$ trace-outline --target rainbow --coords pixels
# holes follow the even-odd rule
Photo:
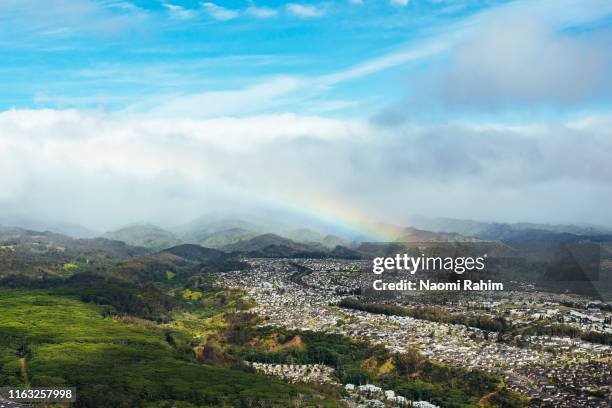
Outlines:
[[[371,216],[349,204],[346,200],[335,199],[328,196],[292,192],[290,196],[275,194],[276,203],[283,202],[282,207],[288,211],[312,218],[324,223],[352,233],[356,236],[361,236],[374,241],[393,241],[401,234],[400,227],[374,220]]]

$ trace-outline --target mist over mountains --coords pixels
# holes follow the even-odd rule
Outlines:
[[[591,293],[597,292],[591,281],[598,282],[598,288],[609,287],[612,283],[610,264],[612,257],[612,234],[593,226],[483,223],[463,220],[414,218],[420,228],[389,225],[381,225],[390,239],[375,238],[369,240],[355,236],[331,234],[329,230],[300,227],[287,222],[263,224],[262,220],[210,217],[197,219],[188,224],[167,228],[145,223],[132,224],[93,238],[70,237],[67,232],[84,230],[73,226],[64,233],[49,231],[35,231],[14,226],[0,226],[0,277],[6,285],[44,285],[58,279],[71,279],[74,267],[85,273],[106,273],[109,264],[115,265],[114,277],[132,282],[166,282],[178,275],[185,280],[205,270],[211,273],[243,269],[243,258],[268,258],[369,259],[409,252],[419,257],[423,253],[472,254],[489,254],[489,276],[504,281],[536,281],[557,291],[569,286],[573,290]],[[592,263],[587,274],[582,266],[601,260],[601,268]],[[90,278],[83,274],[75,284],[81,284]],[[42,225],[29,222],[25,225]],[[586,255],[588,262],[581,261]],[[420,229],[427,226],[433,230]],[[58,224],[48,224],[57,228]]]
[[[4,215],[0,217],[0,227],[13,227],[36,231],[47,231],[64,234],[76,238],[90,238],[98,235],[94,231],[81,225],[66,222],[54,221],[45,221],[37,219],[19,216],[10,216]]]
[[[567,242],[584,240],[607,241],[612,237],[612,229],[590,225],[579,225],[567,224],[563,225],[527,223],[513,223],[485,222],[447,218],[412,217],[410,223],[416,227],[437,232],[451,232],[484,240],[498,240],[506,242],[543,242],[554,241]]]
[[[268,245],[291,248],[287,256],[292,252],[305,252],[320,253],[332,250],[337,247],[354,248],[363,242],[395,241],[400,242],[449,242],[500,241],[508,243],[549,242],[612,242],[612,229],[590,225],[566,225],[521,223],[514,224],[445,218],[433,218],[418,216],[410,217],[410,225],[396,225],[377,222],[377,228],[385,233],[385,238],[364,232],[301,217],[291,217],[286,214],[279,215],[271,212],[256,214],[231,214],[215,213],[200,217],[186,224],[165,227],[146,222],[130,224],[110,231],[96,232],[80,225],[60,222],[48,222],[20,217],[0,217],[0,225],[4,230],[12,228],[34,231],[45,231],[75,238],[89,238],[100,237],[151,250],[159,250],[187,243],[215,249],[226,249],[230,251],[260,251]]]

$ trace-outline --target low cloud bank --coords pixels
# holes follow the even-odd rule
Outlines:
[[[411,214],[508,221],[579,222],[612,225],[608,204],[612,199],[612,137],[612,116],[589,117],[566,123],[536,123],[518,126],[490,123],[421,124],[407,123],[392,128],[367,122],[300,116],[291,114],[203,120],[158,119],[72,110],[13,110],[0,113],[0,171],[3,175],[3,187],[0,191],[0,209],[6,214],[17,214],[79,223],[102,230],[126,223],[145,220],[174,225],[215,209],[273,207],[312,211],[311,203],[323,200],[358,210],[377,220],[400,222]]]

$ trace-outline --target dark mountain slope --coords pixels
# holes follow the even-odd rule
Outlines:
[[[130,245],[144,247],[149,249],[158,250],[174,246],[182,242],[172,233],[152,224],[134,224],[136,225],[127,226],[115,231],[108,232],[103,236],[106,238],[125,242]]]
[[[231,228],[213,232],[205,237],[202,241],[199,242],[202,246],[210,248],[221,248],[227,245],[233,244],[243,240],[248,240],[258,235],[256,231],[236,227],[235,228]]]
[[[414,217],[411,221],[412,226],[438,232],[457,233],[483,240],[498,240],[506,242],[577,242],[581,241],[604,242],[612,241],[612,233],[609,229],[592,226],[562,225],[523,223],[510,224],[506,223],[493,223],[447,218]]]
[[[134,257],[145,255],[148,251],[144,248],[130,246],[122,242],[100,238],[92,239],[74,239],[64,235],[48,232],[40,232],[25,230],[17,228],[5,228],[0,230],[0,276],[15,275],[36,279],[45,277],[66,276],[79,271],[92,270],[103,270],[117,262]]]
[[[221,249],[228,252],[247,254],[250,256],[267,257],[323,257],[328,256],[326,249],[322,246],[299,243],[283,237],[273,234],[263,234],[248,240],[241,241],[237,243],[225,246]]]
[[[191,244],[184,244],[176,246],[164,250],[159,253],[168,253],[191,261],[202,262],[209,260],[214,259],[222,258],[227,256],[224,252],[219,250],[208,248],[203,247],[199,245]]]

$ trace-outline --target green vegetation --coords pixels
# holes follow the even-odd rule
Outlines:
[[[491,318],[487,316],[467,316],[463,314],[455,313],[450,313],[439,307],[428,306],[405,307],[396,305],[368,303],[353,299],[343,299],[339,304],[340,307],[364,311],[371,313],[388,315],[407,316],[419,319],[437,322],[463,325],[489,331],[503,332],[509,329],[510,326],[503,317]]]
[[[155,283],[166,284],[171,280],[173,286],[180,286],[192,277],[205,273],[213,273],[224,271],[245,269],[247,265],[237,260],[233,256],[220,251],[189,244],[182,244],[157,253],[130,259],[120,262],[113,267],[110,273],[116,277],[141,283]]]
[[[172,317],[172,311],[183,305],[180,300],[164,292],[152,285],[140,285],[112,277],[95,274],[83,273],[74,276],[60,283],[48,288],[49,292],[59,295],[72,297],[88,303],[95,303],[104,307],[108,314],[129,315],[158,322],[169,321]]]
[[[296,242],[278,235],[267,233],[223,247],[225,251],[247,254],[254,257],[265,257],[274,258],[278,257],[285,258],[302,258],[306,257],[319,258],[329,257],[327,249],[321,245],[317,244],[307,244]]]
[[[78,269],[80,267],[76,264],[71,262],[68,262],[63,265],[62,269],[67,272],[73,271]]]
[[[171,247],[180,244],[181,240],[172,233],[152,224],[139,224],[128,226],[115,231],[109,232],[104,235],[105,238],[124,242],[127,244],[139,247],[143,247],[148,249],[157,250]]]
[[[612,333],[586,332],[572,326],[564,324],[545,324],[537,323],[521,328],[512,328],[503,317],[492,318],[485,316],[467,316],[455,313],[450,313],[439,307],[428,306],[406,307],[388,304],[367,303],[354,299],[344,299],[339,303],[339,307],[364,311],[377,314],[404,316],[430,321],[464,325],[502,334],[501,340],[515,343],[519,346],[524,346],[523,342],[513,340],[519,335],[541,335],[579,338],[585,341],[607,345],[612,345]]]
[[[357,341],[340,335],[282,329],[277,327],[258,327],[259,318],[248,312],[249,304],[245,303],[241,292],[226,290],[205,290],[200,302],[205,308],[182,314],[169,326],[179,330],[186,330],[201,340],[195,352],[198,360],[204,363],[238,368],[242,361],[285,364],[308,364],[321,363],[334,367],[339,382],[359,384],[370,382],[395,390],[407,398],[431,400],[443,407],[475,407],[486,396],[486,406],[515,407],[524,406],[524,401],[506,388],[500,377],[477,370],[466,370],[432,362],[422,357],[413,348],[404,354],[393,353],[380,346],[375,346],[363,341]],[[212,311],[216,313],[203,313],[202,310]]]
[[[175,406],[176,402],[186,404],[177,406],[272,406],[285,407],[294,399],[313,399],[315,393],[312,389],[289,385],[276,380],[244,371],[198,364],[193,354],[194,339],[184,332],[161,328],[148,322],[105,317],[105,308],[43,291],[29,291],[3,290],[0,294],[0,383],[15,386],[24,386],[27,380],[33,386],[75,386],[79,389],[77,407],[106,407]],[[324,406],[338,406],[322,397],[316,402]],[[20,367],[20,358],[23,363],[24,371]]]
[[[225,246],[234,244],[242,241],[251,239],[258,235],[259,233],[241,228],[229,228],[229,229],[213,232],[200,242],[200,245],[210,248],[221,248]]]
[[[73,239],[63,235],[46,232],[35,232],[16,229],[0,232],[0,286],[40,285],[42,281],[69,276],[77,272],[96,272],[107,271],[109,267],[117,262],[133,257],[144,255],[147,251],[143,248],[131,247],[122,242],[106,240],[101,238],[95,239]]]
[[[422,357],[413,349],[401,354],[388,352],[383,346],[375,346],[339,335],[316,332],[287,331],[279,328],[256,328],[244,320],[250,317],[246,314],[244,319],[232,321],[222,330],[223,342],[227,345],[226,352],[230,355],[244,360],[271,363],[305,364],[322,363],[334,367],[340,382],[357,384],[374,383],[396,391],[407,398],[414,400],[425,399],[444,407],[459,407],[478,406],[479,402],[484,396],[488,396],[488,406],[519,407],[525,405],[523,401],[505,387],[503,381],[497,376],[476,370],[466,370],[432,362]]]
[[[183,298],[196,301],[201,299],[203,295],[202,292],[197,291],[193,291],[189,289],[185,289],[182,293]]]
[[[475,407],[485,395],[488,406],[520,407],[521,401],[508,391],[497,377],[477,371],[468,371],[429,362],[412,350],[405,354],[393,354],[380,347],[334,335],[257,327],[258,319],[247,312],[251,305],[240,291],[215,288],[215,272],[246,268],[234,255],[189,244],[175,246],[156,253],[106,239],[76,240],[56,234],[20,232],[0,238],[0,384],[20,386],[77,386],[78,392],[77,407],[287,407],[299,400],[303,407],[337,407],[340,390],[331,386],[296,386],[254,373],[243,361],[325,363],[335,367],[339,381],[358,383],[369,381],[394,390],[411,399],[429,399],[445,407]],[[307,246],[274,236],[264,235],[243,244],[243,251],[266,256],[312,253],[319,247]],[[303,269],[292,278],[298,281],[310,271]]]

